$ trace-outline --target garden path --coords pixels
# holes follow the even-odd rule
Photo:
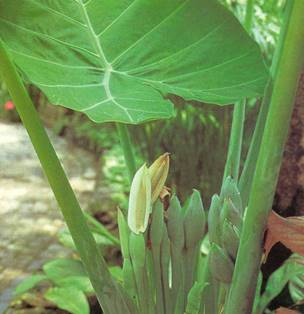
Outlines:
[[[64,225],[55,200],[42,171],[27,134],[22,125],[18,124],[9,124],[0,122],[0,314],[4,311],[12,297],[13,290],[20,280],[33,271],[39,268],[48,259],[68,254],[57,242],[56,233]],[[86,204],[85,200],[89,198],[94,188],[95,180],[94,162],[92,156],[83,150],[73,147],[63,139],[49,132],[53,144],[77,194],[81,203]]]

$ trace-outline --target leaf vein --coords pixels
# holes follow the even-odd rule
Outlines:
[[[3,22],[13,26],[22,30],[26,32],[31,33],[40,37],[47,38],[47,39],[55,41],[59,43],[75,49],[85,52],[95,57],[99,57],[95,53],[84,48],[80,47],[77,46],[61,40],[53,37],[46,34],[41,33],[24,27],[12,22],[7,20],[0,17],[0,21],[1,19]]]
[[[178,79],[184,77],[191,76],[198,73],[202,73],[210,70],[213,69],[221,67],[232,62],[234,62],[245,57],[246,57],[254,52],[254,50],[250,50],[250,51],[243,54],[239,56],[232,58],[221,63],[210,66],[211,67],[204,68],[200,70],[191,72],[192,73],[186,73],[181,75],[170,77],[163,82],[169,82],[167,81]]]
[[[191,44],[177,51],[169,56],[163,58],[154,62],[141,67],[136,68],[126,72],[127,73],[132,73],[139,70],[144,70],[151,67],[151,66],[160,64],[162,62],[168,59],[170,59],[177,56],[177,55],[181,54],[189,49],[193,48],[195,46],[206,39],[211,35],[212,35],[218,31],[227,21],[226,19],[225,21],[209,32],[204,36],[198,40]]]
[[[79,25],[83,27],[87,27],[88,26],[75,19],[71,18],[71,17],[60,12],[56,10],[46,6],[36,0],[28,0],[34,3],[38,6],[44,9],[48,12],[50,12],[56,15],[63,17],[63,19],[64,19],[73,23],[77,25]]]
[[[100,37],[113,26],[116,22],[117,21],[130,9],[137,0],[134,0],[126,9],[121,12],[119,16],[114,19],[109,25],[98,34],[97,33],[97,37]]]
[[[8,50],[15,54],[17,54],[25,57],[30,58],[37,61],[46,63],[66,68],[75,69],[81,69],[96,70],[101,71],[102,69],[97,67],[85,66],[81,66],[73,65],[63,64],[53,61],[45,59],[43,59],[38,57],[23,53],[19,51],[15,50],[11,48],[8,48]]]
[[[112,66],[113,65],[125,54],[134,47],[141,41],[151,34],[161,25],[171,18],[188,3],[191,0],[186,0],[183,2],[172,12],[158,24],[155,26],[148,32],[141,37],[131,45],[118,56],[113,60],[111,62]]]

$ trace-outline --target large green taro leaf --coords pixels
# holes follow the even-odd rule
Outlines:
[[[245,32],[235,18],[223,7],[214,0],[8,0],[0,0],[0,37],[6,44],[15,62],[29,80],[40,88],[49,98],[50,102],[83,112],[96,122],[115,121],[134,124],[149,120],[172,117],[174,113],[173,105],[162,96],[169,94],[175,94],[187,99],[219,104],[232,103],[242,98],[260,95],[263,91],[267,75],[258,47]]]

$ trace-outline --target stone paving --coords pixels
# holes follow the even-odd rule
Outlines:
[[[58,244],[56,236],[57,231],[63,227],[63,221],[55,200],[41,169],[37,158],[24,128],[19,124],[7,124],[0,121],[0,314],[4,311],[12,297],[13,289],[20,280],[38,268],[48,259],[68,254]],[[72,147],[62,139],[49,132],[53,144],[64,166],[80,202],[86,204],[85,200],[91,195],[94,188],[95,180],[94,162],[92,156],[83,150]]]

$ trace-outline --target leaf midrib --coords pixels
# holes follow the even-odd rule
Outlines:
[[[80,6],[84,21],[88,28],[88,32],[90,35],[92,41],[95,48],[96,52],[100,58],[100,60],[102,63],[102,65],[106,71],[109,66],[111,66],[109,62],[108,62],[104,52],[102,48],[99,40],[90,20],[87,10],[82,0],[76,0],[76,1]]]
[[[104,75],[102,83],[103,86],[107,97],[107,99],[105,99],[103,103],[106,103],[107,101],[111,101],[122,110],[123,110],[128,117],[130,121],[131,122],[135,122],[134,120],[126,108],[121,105],[116,101],[114,96],[112,94],[110,86],[110,82],[111,74],[113,70],[111,63],[109,63],[103,50],[99,40],[98,36],[95,31],[90,20],[86,7],[82,0],[76,0],[79,4],[81,8],[82,14],[85,22],[88,28],[88,33],[89,33],[95,47],[95,49],[100,58],[100,60],[104,69]]]
[[[163,85],[169,85],[164,82],[158,81],[146,80],[146,79],[130,75],[125,72],[115,71],[111,65],[123,55],[117,56],[112,64],[107,59],[100,42],[99,37],[96,33],[93,27],[91,22],[85,5],[82,0],[74,0],[80,5],[85,22],[88,28],[88,31],[95,47],[96,51],[100,58],[104,67],[104,77],[102,83],[106,93],[107,98],[100,103],[105,103],[111,101],[117,106],[123,110],[131,121],[134,122],[133,117],[129,114],[128,110],[117,102],[112,94],[110,86],[110,81],[112,72],[127,76],[148,82],[155,83],[159,83]],[[178,11],[189,1],[185,0],[168,16],[159,24],[152,28],[148,34],[150,33],[161,24]],[[200,41],[206,39],[210,34],[219,29],[224,25],[226,20],[215,29],[205,35]],[[134,46],[137,42],[122,53],[125,54],[130,48]],[[204,92],[208,94],[214,94],[206,89]],[[89,108],[91,109],[98,105],[96,104],[92,106]],[[231,62],[231,60],[223,62]],[[244,85],[245,85],[249,82],[245,82]],[[231,86],[226,87],[231,89]],[[188,49],[189,47],[184,48]],[[146,33],[144,37],[147,35]],[[222,64],[218,65],[221,66]]]

